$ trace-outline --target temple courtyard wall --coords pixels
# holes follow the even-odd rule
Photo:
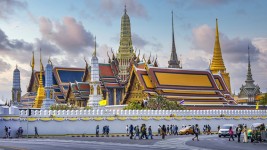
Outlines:
[[[35,133],[34,127],[37,127],[39,135],[66,135],[89,134],[95,134],[96,126],[100,125],[100,133],[102,133],[102,127],[108,125],[110,129],[110,133],[115,133],[117,134],[126,132],[126,126],[131,124],[136,125],[146,124],[147,126],[151,126],[153,132],[157,132],[158,126],[163,124],[168,125],[178,125],[179,130],[183,126],[198,124],[202,132],[203,126],[209,124],[212,131],[216,131],[219,124],[221,126],[224,124],[246,124],[249,128],[252,123],[263,123],[267,124],[267,110],[70,110],[66,111],[36,110],[31,110],[31,116],[28,116],[29,114],[28,110],[24,110],[20,111],[16,108],[8,107],[4,108],[0,107],[0,137],[4,135],[4,126],[11,127],[13,138],[15,135],[16,130],[20,127],[22,127],[26,136],[28,128],[28,135],[34,135]]]

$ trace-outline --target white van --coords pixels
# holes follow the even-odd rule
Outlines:
[[[236,130],[236,126],[233,124],[223,124],[225,125],[221,126],[219,131],[218,134],[219,137],[224,136],[224,137],[229,136],[229,129],[231,126],[235,137],[237,137]]]

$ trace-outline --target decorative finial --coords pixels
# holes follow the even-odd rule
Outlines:
[[[95,48],[93,54],[93,56],[97,57],[96,56],[96,35],[95,38]]]
[[[16,63],[16,69],[18,69],[18,65]]]
[[[113,55],[112,56],[112,60],[115,60],[115,56],[113,51],[111,47],[111,51]]]
[[[218,24],[218,19],[216,17],[216,36],[219,37]]]
[[[109,63],[111,63],[111,61],[110,57],[108,53],[108,52],[107,50],[108,62]]]
[[[32,66],[32,70],[33,72],[35,63],[34,58],[34,50],[32,53],[32,59],[30,63],[31,68]]]
[[[124,8],[125,6],[124,10],[125,14],[127,13],[126,4],[125,4]]]

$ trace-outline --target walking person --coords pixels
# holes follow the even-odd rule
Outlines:
[[[36,126],[35,128],[35,138],[39,137],[38,131]]]
[[[107,126],[106,129],[107,138],[109,136],[109,132],[110,132],[109,126]]]
[[[236,133],[238,137],[238,142],[240,142],[241,130],[242,132],[241,127],[239,124],[238,127],[236,129]]]
[[[128,125],[126,125],[126,129],[127,137],[129,134],[129,129]]]
[[[194,128],[193,126],[193,132],[194,130],[195,137],[192,138],[193,142],[196,137],[197,141],[199,141],[198,136],[200,132],[200,130],[198,126],[198,124],[196,124]]]
[[[133,125],[131,124],[130,127],[128,128],[130,130],[130,139],[132,139],[133,138],[133,130],[135,130],[133,129]],[[129,126],[127,125],[127,126]],[[127,132],[128,132],[128,131]],[[128,134],[128,133],[127,133]]]
[[[8,130],[8,138],[11,138],[11,127],[9,127]]]
[[[169,133],[169,125],[167,125],[167,131],[166,135],[170,134]]]
[[[96,137],[99,137],[99,125],[97,125],[96,128]]]
[[[165,139],[166,129],[165,125],[163,125],[161,129],[162,140],[163,139]]]
[[[158,135],[162,134],[161,133],[161,126],[159,124],[158,129]]]
[[[135,140],[137,136],[139,140],[140,138],[139,134],[140,134],[139,126],[137,125],[135,128],[135,134],[134,138]]]
[[[151,126],[149,126],[148,131],[148,136],[151,138],[149,139],[153,139],[153,136]]]
[[[242,132],[244,133],[243,143],[248,143],[248,139],[247,126],[245,125]]]
[[[231,126],[229,129],[229,142],[232,137],[233,140],[234,142],[234,137],[233,136],[234,132],[233,131]]]
[[[8,127],[6,125],[4,131],[5,129],[5,137],[8,138]]]

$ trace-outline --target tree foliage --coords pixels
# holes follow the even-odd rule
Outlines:
[[[184,110],[185,108],[185,107],[176,103],[177,102],[167,100],[166,98],[160,95],[153,97],[148,100],[146,104],[136,101],[131,102],[123,109],[128,110],[141,110],[145,109],[152,110]]]
[[[140,105],[142,105],[141,102],[137,101],[131,101],[133,102],[129,102],[128,105],[123,109],[126,110],[141,110],[145,108]]]
[[[260,105],[266,106],[267,104],[267,93],[265,93],[264,96],[262,96],[259,102]]]

